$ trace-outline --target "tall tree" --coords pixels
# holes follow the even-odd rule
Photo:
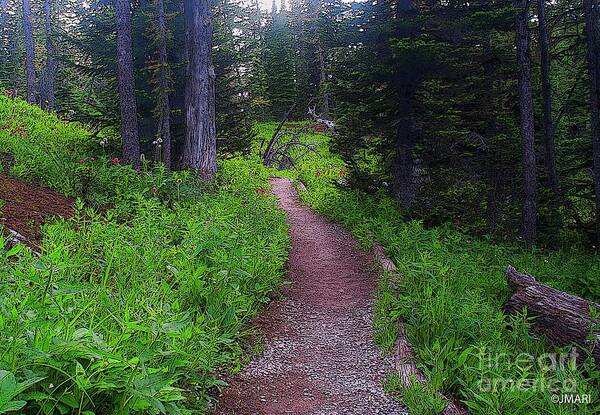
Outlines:
[[[289,22],[289,14],[285,7],[286,3],[282,2],[279,12],[274,1],[270,20],[265,35],[265,45],[264,62],[265,70],[268,75],[266,79],[266,97],[269,102],[271,116],[278,119],[282,117],[293,105],[297,104],[295,56]]]
[[[131,4],[129,0],[115,0],[115,11],[117,22],[117,59],[121,122],[122,133],[123,137],[123,160],[126,164],[130,164],[137,168],[140,166],[140,151],[137,120],[137,112],[132,48],[131,33]]]
[[[23,14],[23,29],[25,40],[26,62],[27,93],[27,102],[32,103],[36,102],[35,84],[36,80],[35,63],[35,54],[31,15],[31,6],[29,0],[22,0]]]
[[[212,43],[213,27],[211,5],[210,0],[184,0],[184,6],[186,39],[185,40],[188,59],[185,98],[186,129],[183,154],[183,166],[197,170],[201,179],[208,181],[213,181],[217,169],[216,160],[216,132],[215,109],[215,72],[212,60]]]
[[[7,18],[8,16],[8,0],[0,0],[0,30],[1,30],[5,27]]]
[[[55,90],[54,85],[57,68],[56,53],[53,40],[52,23],[52,0],[44,0],[44,18],[46,37],[46,71],[44,79],[42,104],[48,111],[53,111],[55,106]]]
[[[527,245],[532,245],[536,242],[537,224],[537,198],[536,189],[537,185],[536,170],[536,158],[534,138],[534,128],[533,105],[531,75],[531,64],[529,30],[529,0],[517,0],[515,4],[516,12],[516,43],[518,70],[519,105],[520,109],[520,125],[522,145],[523,187],[522,236]]]
[[[596,210],[596,234],[597,244],[600,240],[600,61],[598,55],[599,51],[598,42],[598,9],[599,5],[597,0],[583,0],[587,50],[587,56],[589,83],[589,92],[591,123],[591,129],[593,153],[593,170]]]
[[[158,58],[156,76],[156,82],[157,104],[155,112],[158,118],[158,129],[156,142],[158,161],[162,160],[167,169],[171,170],[171,110],[169,96],[171,89],[171,71],[169,66],[167,49],[168,33],[164,4],[163,0],[155,0],[156,26],[154,37],[158,51]]]
[[[398,98],[398,112],[399,120],[397,124],[395,154],[392,171],[393,177],[393,191],[395,196],[404,208],[410,207],[414,201],[416,189],[414,173],[415,166],[414,159],[414,151],[417,141],[414,118],[414,96],[420,84],[419,75],[416,71],[405,71],[400,64],[394,76]],[[418,34],[413,21],[417,13],[413,0],[399,0],[396,6],[396,19],[403,23],[397,24],[396,36],[400,39],[412,39]]]
[[[552,191],[557,194],[561,193],[556,162],[555,135],[555,128],[552,115],[552,95],[550,79],[550,63],[549,40],[548,29],[546,21],[546,10],[545,0],[537,0],[537,6],[540,52],[541,81],[543,105],[543,118],[545,153],[545,163],[548,174],[549,184]]]

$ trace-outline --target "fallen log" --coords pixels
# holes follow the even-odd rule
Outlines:
[[[6,227],[5,229],[9,232],[6,238],[8,243],[15,245],[18,244],[27,244],[28,242],[27,238],[26,238],[22,235],[16,231]]]
[[[510,266],[506,270],[505,275],[510,289],[513,294],[504,307],[507,313],[516,313],[527,309],[527,315],[534,317],[532,328],[534,332],[545,335],[552,343],[561,346],[576,344],[590,351],[596,363],[600,368],[600,320],[591,318],[590,310],[595,309],[600,316],[600,305],[576,296],[561,291],[537,282],[533,276],[518,272],[514,267]]]
[[[386,254],[384,249],[378,242],[374,242],[373,247],[373,256],[376,261],[383,271],[388,272],[394,272],[397,270],[396,266],[390,258]]]
[[[404,326],[401,322],[398,326],[399,331],[395,349],[395,367],[401,383],[405,389],[410,387],[414,381],[423,384],[427,384],[427,380],[421,371],[418,369],[414,352],[406,336]],[[439,392],[438,396],[445,401],[446,404],[440,415],[468,415],[468,411],[459,403],[450,397]]]
[[[417,366],[416,357],[413,349],[406,335],[404,325],[401,321],[398,325],[398,334],[394,351],[395,369],[401,383],[404,388],[409,388],[415,382],[426,385],[428,381],[422,372]],[[378,267],[385,272],[396,272],[397,268],[393,261],[387,255],[383,247],[376,241],[373,243],[373,258]],[[449,396],[439,393],[438,396],[446,402],[445,406],[440,415],[468,415],[469,412],[456,400]]]

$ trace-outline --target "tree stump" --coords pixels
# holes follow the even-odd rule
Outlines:
[[[514,267],[509,266],[505,273],[509,287],[513,294],[505,306],[505,311],[509,313],[521,312],[523,308],[527,310],[527,315],[534,317],[532,328],[536,333],[545,335],[551,342],[559,346],[563,346],[571,344],[576,344],[590,351],[598,367],[600,364],[600,340],[599,319],[592,320],[589,309],[596,309],[600,315],[600,305],[550,287],[536,281],[533,276],[518,272]]]

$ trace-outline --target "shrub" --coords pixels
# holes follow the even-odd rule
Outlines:
[[[210,389],[221,384],[219,373],[239,367],[242,352],[241,340],[250,333],[247,324],[280,284],[289,243],[284,217],[268,191],[268,172],[253,160],[232,159],[221,163],[217,186],[200,186],[189,172],[170,173],[145,166],[140,172],[87,152],[85,142],[90,137],[79,127],[61,121],[19,101],[9,102],[0,99],[0,125],[10,125],[0,131],[0,150],[10,152],[16,158],[12,173],[22,178],[42,183],[73,196],[79,196],[74,217],[45,225],[40,256],[20,246],[0,253],[0,414],[10,409],[30,414],[180,413],[206,407]],[[23,128],[27,136],[19,136],[17,128]],[[104,214],[93,208],[102,206]],[[6,395],[11,403],[1,402]]]

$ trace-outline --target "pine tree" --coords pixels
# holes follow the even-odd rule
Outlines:
[[[137,108],[135,94],[135,86],[131,36],[132,38],[131,25],[131,5],[129,0],[115,0],[115,13],[117,21],[117,56],[120,104],[121,120],[121,125],[123,136],[123,160],[126,164],[130,164],[137,168],[140,166],[140,152],[137,119]]]
[[[216,118],[218,142],[217,148],[220,154],[230,154],[249,151],[254,135],[250,110],[250,92],[252,88],[250,82],[257,80],[258,76],[253,77],[252,81],[247,79],[256,70],[261,70],[253,65],[257,62],[252,58],[256,47],[253,30],[257,29],[248,8],[252,6],[245,6],[240,2],[233,0],[221,0],[216,3],[214,8],[215,14],[214,42],[217,46],[214,50],[214,60],[216,79],[216,88],[218,99],[216,103]]]
[[[523,186],[523,238],[528,245],[532,245],[536,242],[537,228],[537,199],[536,156],[534,138],[533,100],[531,78],[531,66],[529,30],[529,15],[528,0],[519,0],[515,3],[516,13],[516,38],[517,60],[519,67],[519,97],[520,107],[523,168],[524,181]]]
[[[197,170],[201,179],[209,182],[214,179],[217,170],[216,159],[215,91],[215,73],[212,58],[212,43],[213,29],[211,8],[209,0],[185,0],[186,48],[188,57],[186,95],[186,131],[183,154],[183,166]]]
[[[589,86],[592,146],[593,150],[593,170],[596,211],[596,240],[600,242],[600,59],[598,55],[600,51],[598,30],[598,11],[599,5],[597,0],[584,0],[583,2],[587,48],[587,54]]]
[[[153,71],[153,83],[156,85],[154,91],[156,98],[155,116],[158,121],[156,139],[153,143],[155,147],[155,160],[164,163],[167,170],[171,169],[172,156],[171,151],[171,117],[170,94],[172,90],[172,75],[170,65],[168,61],[167,45],[169,40],[169,31],[167,25],[167,19],[163,0],[154,0],[154,19],[149,20],[150,26],[150,35],[153,40],[154,46],[156,50],[157,59],[150,64]]]
[[[54,44],[52,25],[52,0],[44,0],[44,21],[46,41],[46,64],[42,97],[42,105],[49,111],[53,111],[55,107],[55,80],[57,69],[56,52]]]
[[[30,103],[36,103],[36,92],[35,88],[36,80],[35,57],[35,48],[34,46],[30,0],[22,0],[23,14],[23,31],[25,40],[26,60],[27,91],[26,99]]]
[[[265,44],[264,61],[265,71],[267,75],[266,86],[266,97],[269,102],[270,110],[271,115],[276,118],[280,118],[291,108],[296,104],[296,86],[294,56],[293,41],[290,31],[288,13],[283,7],[278,12],[274,2],[270,20],[265,35]]]

